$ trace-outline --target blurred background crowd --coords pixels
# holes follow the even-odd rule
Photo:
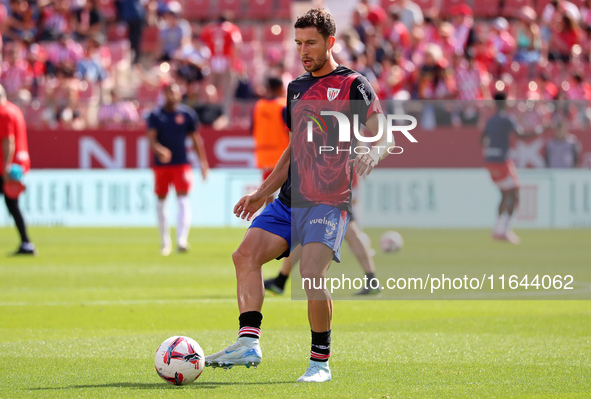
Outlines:
[[[136,128],[144,124],[143,115],[159,103],[161,86],[173,78],[182,84],[185,103],[196,109],[203,123],[218,129],[249,124],[253,101],[265,95],[265,83],[269,77],[278,77],[286,84],[303,71],[293,45],[291,0],[34,0],[4,0],[0,5],[0,25],[2,32],[2,60],[0,83],[6,88],[9,98],[23,109],[29,124],[51,128],[85,129],[98,127],[106,129]],[[557,108],[577,127],[588,126],[591,115],[587,100],[591,100],[591,0],[406,0],[357,1],[345,0],[338,3],[315,1],[313,6],[325,6],[336,15],[341,7],[351,11],[337,21],[337,42],[333,51],[338,62],[364,73],[383,100],[393,100],[407,111],[419,114],[426,129],[439,125],[476,124],[481,113],[477,100],[488,100],[495,91],[506,91],[510,98],[524,101],[517,105],[523,124],[537,126],[544,118],[555,118]],[[425,100],[442,102],[425,107]],[[421,100],[414,107],[411,100]]]

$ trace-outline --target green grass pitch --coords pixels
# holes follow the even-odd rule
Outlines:
[[[314,385],[293,383],[308,366],[309,334],[305,301],[292,301],[289,296],[268,296],[263,309],[263,362],[257,370],[236,367],[229,371],[206,369],[195,384],[178,388],[161,381],[154,370],[153,357],[157,346],[171,335],[187,335],[197,340],[207,354],[220,350],[236,338],[238,314],[235,297],[235,278],[230,256],[245,232],[240,229],[192,229],[191,236],[192,252],[160,258],[156,229],[91,229],[33,228],[31,232],[41,254],[36,258],[15,258],[4,256],[16,247],[16,232],[10,228],[0,229],[0,398],[434,398],[591,398],[591,301],[335,301],[331,367],[334,381]],[[393,258],[400,268],[427,261],[438,262],[442,253],[456,254],[455,262],[469,262],[484,251],[501,254],[508,252],[521,262],[531,261],[540,250],[545,260],[560,266],[565,261],[591,265],[591,230],[545,231],[520,231],[525,243],[516,248],[490,241],[487,230],[424,230],[400,229],[407,246]],[[265,266],[265,276],[274,275],[280,263]],[[375,243],[380,231],[369,231]]]

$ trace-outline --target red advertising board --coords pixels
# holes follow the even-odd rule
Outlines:
[[[29,145],[33,168],[140,168],[149,167],[151,159],[150,149],[144,130],[103,130],[81,131],[29,130]],[[475,128],[442,128],[431,131],[412,130],[412,134],[417,139],[418,143],[411,143],[404,136],[397,137],[397,144],[403,148],[403,154],[389,156],[381,165],[385,167],[430,168],[451,168],[480,167],[484,165],[480,143],[481,134]],[[254,162],[252,138],[249,131],[245,129],[215,131],[211,129],[203,129],[202,133],[209,162],[212,167],[254,167]],[[548,132],[542,136],[527,140],[513,140],[512,147],[513,157],[519,167],[544,167],[543,151],[544,144],[553,134]],[[575,132],[583,147],[580,165],[591,169],[591,134],[587,132]],[[197,158],[192,154],[191,158],[194,162]]]

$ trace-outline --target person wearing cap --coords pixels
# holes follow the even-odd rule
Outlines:
[[[517,14],[518,20],[513,35],[516,39],[516,52],[513,58],[517,63],[526,63],[531,65],[535,64],[540,60],[541,52],[541,33],[540,28],[536,21],[537,15],[534,9],[528,6],[523,6]]]
[[[502,17],[497,17],[493,22],[491,26],[492,30],[490,40],[490,45],[494,48],[497,62],[503,65],[507,64],[510,55],[514,50],[516,46],[515,40],[509,31],[508,32],[509,26],[508,21]]]
[[[471,43],[473,34],[473,26],[472,9],[466,4],[461,4],[454,7],[450,10],[454,32],[456,47],[456,53],[463,53]]]
[[[19,108],[7,100],[4,88],[0,85],[0,195],[4,195],[4,199],[8,210],[14,219],[22,243],[14,255],[36,255],[36,250],[34,244],[30,242],[27,232],[25,222],[18,204],[18,196],[25,190],[21,182],[23,174],[29,170],[30,164],[25,119]]]

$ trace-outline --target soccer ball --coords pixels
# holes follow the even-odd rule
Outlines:
[[[399,232],[393,231],[387,231],[381,236],[380,241],[380,247],[383,252],[388,253],[393,253],[399,251],[404,245],[404,241],[402,237]]]
[[[162,379],[171,384],[176,385],[184,385],[189,384],[196,380],[201,374],[205,366],[204,353],[202,349],[197,342],[188,337],[182,336],[173,336],[164,341],[157,350],[155,357],[155,367],[158,374]]]

